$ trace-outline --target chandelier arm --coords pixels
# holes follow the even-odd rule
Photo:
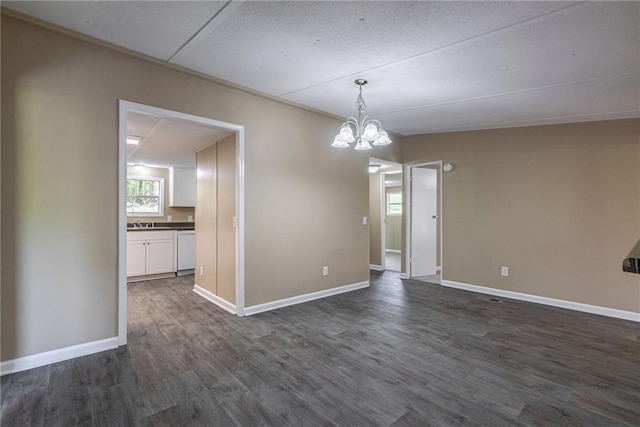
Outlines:
[[[362,119],[361,123],[361,127],[363,130],[366,126],[368,124],[372,121],[367,114]]]
[[[357,136],[359,133],[359,129],[360,129],[358,121],[355,117],[351,116],[352,117],[349,117],[345,123],[345,124],[350,125],[354,127],[355,134],[357,134],[353,136]]]

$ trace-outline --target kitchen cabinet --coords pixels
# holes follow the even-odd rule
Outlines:
[[[146,241],[127,241],[127,277],[145,275],[146,273]]]
[[[195,207],[196,195],[196,168],[171,167],[169,171],[169,207]]]
[[[146,242],[146,274],[158,274],[162,273],[175,272],[174,263],[174,239],[163,239],[161,240],[150,240]]]
[[[171,273],[176,272],[176,240],[174,231],[129,231],[127,234],[127,277],[156,274]]]

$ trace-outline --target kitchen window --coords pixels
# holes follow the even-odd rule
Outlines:
[[[163,198],[164,192],[164,179],[153,177],[133,177],[131,176],[127,178],[127,216],[140,216],[144,217],[157,216],[163,216],[163,210],[164,202]]]

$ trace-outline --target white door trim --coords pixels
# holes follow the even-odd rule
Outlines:
[[[380,186],[379,190],[380,198],[380,232],[381,240],[380,238],[381,250],[381,267],[382,271],[386,270],[386,253],[385,249],[386,245],[386,228],[385,224],[386,214],[386,197],[385,176],[386,172],[380,172]]]
[[[131,111],[139,113],[179,119],[216,127],[235,132],[236,136],[236,185],[236,211],[237,215],[236,224],[236,312],[238,316],[244,316],[244,184],[245,176],[244,153],[244,126],[203,117],[128,101],[120,99],[119,104],[119,163],[118,196],[118,334],[118,345],[122,346],[127,343],[127,292],[126,269],[126,225],[127,221],[126,208],[126,173],[127,159],[126,134],[127,112]]]
[[[440,196],[438,199],[440,225],[439,229],[440,233],[440,243],[439,247],[440,259],[440,278],[444,277],[443,246],[444,237],[443,228],[444,219],[442,202],[443,196],[443,191],[442,180],[443,182],[442,160],[437,161],[409,164],[405,164],[403,173],[404,185],[403,191],[406,201],[406,213],[405,220],[406,224],[405,231],[405,264],[406,278],[411,278],[411,254],[410,250],[411,244],[411,168],[415,167],[432,166],[437,166],[439,171],[439,180],[438,185]]]

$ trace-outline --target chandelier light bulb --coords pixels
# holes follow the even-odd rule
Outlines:
[[[381,129],[379,132],[380,135],[378,139],[376,139],[373,143],[373,145],[378,146],[382,146],[390,144],[392,142],[389,137],[387,132]]]
[[[337,135],[331,145],[334,147],[339,148],[348,148],[349,146],[350,145],[346,142],[339,139],[340,135]]]
[[[380,137],[380,135],[375,124],[371,123],[370,123],[365,126],[365,128],[361,138],[367,141],[374,141]]]
[[[356,150],[360,151],[364,150],[368,150],[372,149],[372,148],[368,141],[362,140],[359,142],[358,142],[354,148]]]
[[[353,142],[356,140],[353,134],[353,130],[352,130],[351,126],[347,125],[342,127],[339,133],[336,137],[336,139],[342,142],[349,143]]]

